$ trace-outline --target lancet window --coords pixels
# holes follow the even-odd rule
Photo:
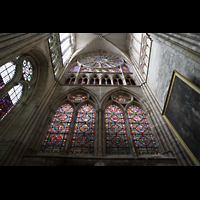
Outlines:
[[[98,134],[104,142],[105,147],[103,155],[122,155],[129,156],[133,155],[138,156],[146,154],[159,154],[159,150],[154,136],[151,129],[144,111],[137,105],[138,101],[131,95],[125,92],[117,92],[110,95],[108,102],[110,101],[104,109],[103,116],[103,120],[100,125],[103,132]],[[97,148],[98,141],[99,137],[96,137],[97,132],[101,129],[96,129],[97,119],[97,115],[94,100],[89,94],[81,90],[73,92],[68,95],[66,100],[69,102],[59,107],[54,114],[48,130],[42,144],[40,151],[43,153],[63,153],[73,155],[81,154],[82,155],[94,155]]]
[[[94,150],[95,126],[95,122],[96,112],[93,106],[89,104],[85,104],[79,109],[77,114],[76,121],[72,138],[70,149],[70,153],[73,154],[93,154]]]
[[[157,145],[154,137],[152,133],[143,110],[138,107],[139,106],[133,105],[127,109],[127,114],[131,132],[134,146],[135,149],[137,154],[157,154],[159,153]]]
[[[96,109],[88,102],[93,102],[92,98],[85,93],[81,92],[76,92],[71,94],[67,96],[68,101],[78,104],[88,101],[80,107],[76,112],[73,106],[69,103],[63,105],[57,109],[53,117],[50,125],[40,150],[41,152],[52,153],[62,153],[65,151],[71,154],[94,154],[95,125],[96,119]],[[72,120],[73,118],[75,122],[72,127],[71,125],[73,122]],[[67,148],[67,143],[68,142],[68,147]]]
[[[115,105],[111,105],[107,107],[105,111],[105,119],[106,143],[106,153],[109,154],[130,154],[130,148],[127,136],[126,125],[125,127],[125,122],[122,110],[117,106]]]
[[[106,154],[131,154],[132,150],[131,149],[135,152],[137,156],[145,154],[155,154],[153,155],[159,154],[159,150],[156,141],[146,117],[144,111],[139,107],[135,105],[136,99],[125,93],[116,93],[111,96],[111,100],[124,106],[121,108],[115,104],[111,104],[106,108],[104,113],[105,125],[105,132]],[[125,123],[126,120],[130,124]],[[130,106],[126,106],[128,103]],[[129,104],[132,102],[132,105]]]
[[[63,105],[57,109],[46,135],[43,143],[41,149],[42,152],[55,152],[60,153],[64,152],[71,124],[73,115],[74,109],[70,104],[65,104]]]

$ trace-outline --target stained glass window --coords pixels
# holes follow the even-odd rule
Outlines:
[[[14,87],[10,90],[8,92],[1,100],[0,98],[0,120],[2,121],[3,119],[11,110],[17,103],[20,99],[22,95],[22,90],[23,86],[22,84],[18,84],[18,85]]]
[[[13,62],[10,62],[6,63],[7,64],[1,66],[0,69],[0,89],[4,87],[9,81],[11,81],[14,76],[16,68],[16,66]]]
[[[82,57],[78,60],[82,65],[82,66],[86,67],[97,68],[111,68],[119,66],[122,64],[123,64],[124,61],[118,57],[113,55],[101,55],[97,54],[95,55],[91,55]]]
[[[31,81],[31,79],[33,76],[33,68],[29,60],[28,61],[27,59],[23,61],[23,67],[22,68],[24,80],[26,81],[28,81],[26,80]]]
[[[122,66],[122,71],[125,72],[129,72],[130,74],[130,69],[126,66]]]
[[[143,110],[138,107],[134,105],[132,105],[127,109],[127,113],[130,127],[132,135],[134,145],[136,152],[138,155],[143,154],[159,154],[159,151],[154,137],[152,134],[150,127],[148,123],[145,115]]]
[[[78,102],[76,103],[82,102],[88,99],[86,95],[78,94],[76,95],[74,95],[70,97],[70,100],[74,102]]]
[[[114,100],[118,102],[118,103],[125,104],[129,102],[130,102],[131,98],[127,96],[121,95],[117,95],[119,96],[114,96],[113,99]]]
[[[12,102],[8,93],[0,100],[0,119],[3,120],[3,119],[10,111],[13,107],[14,106]]]
[[[124,118],[122,111],[118,106],[114,105],[111,105],[107,107],[105,111],[105,120],[106,140],[106,153],[109,154],[130,154],[130,149],[128,140],[127,135]]]
[[[60,153],[64,152],[70,128],[74,110],[72,106],[69,104],[65,104],[60,107],[57,110],[53,118],[48,131],[43,142],[41,149],[42,152],[55,152]]]
[[[70,149],[70,153],[73,154],[93,154],[94,152],[95,124],[96,111],[95,111],[94,107],[89,104],[85,104],[79,109],[77,114],[75,126],[74,131],[72,138]]]
[[[70,72],[78,72],[80,67],[81,66],[75,65],[71,67],[73,68],[70,69]]]

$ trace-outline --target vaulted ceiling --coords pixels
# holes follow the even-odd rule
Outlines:
[[[128,56],[128,52],[127,37],[128,33],[75,33],[75,52],[73,56],[74,57],[81,54],[85,53],[101,51],[112,52],[123,55],[124,56]]]

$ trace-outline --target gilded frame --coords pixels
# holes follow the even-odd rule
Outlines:
[[[200,166],[200,88],[195,85],[175,70],[174,69],[170,85],[162,114],[163,117],[189,156],[196,166]]]

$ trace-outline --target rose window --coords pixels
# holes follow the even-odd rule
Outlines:
[[[29,60],[24,60],[23,63],[23,68],[22,66],[24,80],[26,81],[28,81],[26,80],[31,81],[31,79],[33,76],[33,68]]]
[[[93,55],[89,56],[81,57],[78,61],[81,65],[85,67],[98,68],[114,68],[120,66],[124,61],[118,57],[113,55]]]

